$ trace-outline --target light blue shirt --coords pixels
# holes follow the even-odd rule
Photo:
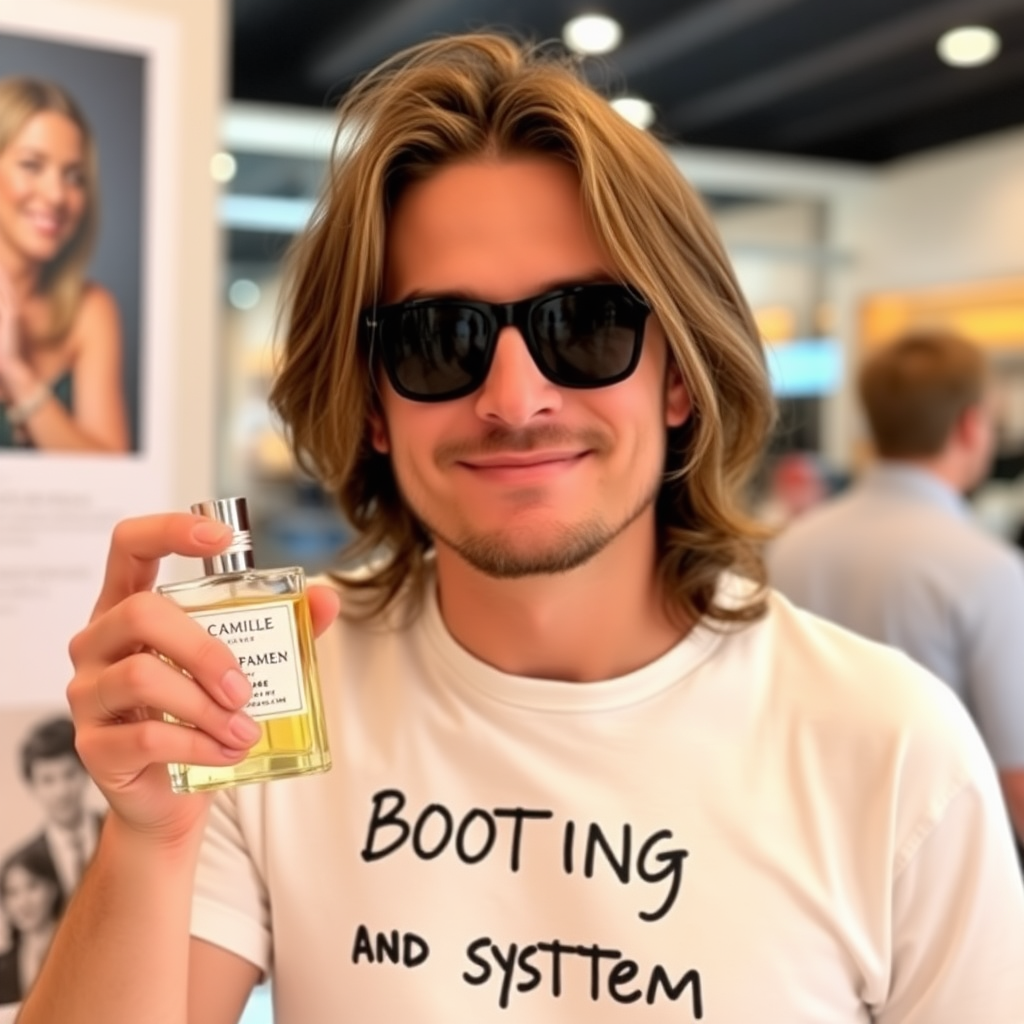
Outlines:
[[[884,463],[872,469],[851,490],[798,518],[770,546],[767,555],[770,583],[796,604],[867,637],[897,647],[937,675],[957,693],[972,714],[999,768],[1024,768],[1024,557],[1017,549],[983,531],[973,521],[966,501],[936,476],[906,464]]]

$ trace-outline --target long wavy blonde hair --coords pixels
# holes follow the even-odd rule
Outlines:
[[[742,511],[742,491],[774,421],[775,411],[759,335],[715,229],[698,197],[654,138],[630,125],[584,82],[575,64],[562,56],[497,35],[473,34],[425,42],[395,56],[357,83],[340,106],[339,130],[325,188],[307,230],[290,252],[282,357],[270,400],[303,467],[322,482],[357,532],[353,556],[387,553],[362,583],[370,615],[385,609],[407,583],[423,582],[431,540],[399,494],[389,459],[372,449],[368,419],[377,406],[370,359],[357,327],[360,310],[381,298],[388,218],[404,188],[454,161],[486,156],[541,154],[565,161],[576,170],[589,219],[619,275],[645,296],[662,325],[691,397],[693,410],[687,425],[668,432],[665,477],[656,501],[660,575],[669,611],[691,620],[701,615],[718,623],[752,620],[764,611],[764,568],[758,551],[765,532]],[[759,583],[745,603],[722,600],[715,594],[722,571],[735,570]]]
[[[73,236],[50,263],[43,267],[38,286],[40,292],[48,300],[50,320],[44,337],[36,340],[48,343],[58,342],[65,336],[75,317],[85,285],[86,272],[93,252],[99,222],[98,181],[98,158],[91,130],[80,108],[68,92],[54,82],[23,76],[0,78],[0,153],[7,147],[32,117],[45,112],[56,112],[68,118],[80,130],[83,147],[83,178],[85,201],[82,217]]]

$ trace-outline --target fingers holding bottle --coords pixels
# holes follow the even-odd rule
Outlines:
[[[165,831],[174,835],[191,830],[206,801],[189,801],[172,793],[167,765],[182,761],[220,765],[237,764],[261,735],[259,727],[241,710],[250,698],[249,683],[231,650],[169,600],[150,591],[164,554],[206,555],[223,547],[231,537],[200,516],[166,515],[123,521],[114,531],[103,586],[90,622],[73,638],[68,648],[75,671],[66,693],[76,725],[76,741],[83,761],[115,813],[129,826],[143,832]],[[215,529],[192,533],[197,524]]]
[[[313,635],[321,634],[338,615],[339,598],[330,587],[305,588],[301,569],[254,570],[243,498],[220,502],[239,512],[234,526],[197,513],[147,516],[120,522],[113,532],[102,588],[89,623],[72,639],[69,650],[76,674],[67,688],[83,760],[114,808],[129,824],[144,830],[179,829],[189,818],[187,793],[283,774],[304,774],[326,770],[330,765],[312,647]],[[203,559],[205,576],[154,588],[162,558],[170,553]],[[251,683],[242,667],[260,674]]]
[[[236,669],[227,670],[228,681],[218,687],[214,698],[173,666],[155,654],[140,652],[116,662],[101,672],[84,699],[93,705],[92,714],[97,723],[128,725],[160,720],[191,725],[186,736],[180,728],[170,731],[150,729],[140,731],[140,754],[145,756],[160,755],[164,763],[183,761],[182,748],[188,748],[189,757],[198,743],[206,743],[205,755],[219,763],[226,757],[232,761],[259,739],[260,727],[242,710],[247,698],[241,695],[248,687],[245,677]],[[159,748],[151,741],[162,734],[167,741]],[[240,696],[228,700],[227,692],[236,692]]]
[[[232,532],[229,527],[203,516],[185,513],[167,513],[126,519],[117,524],[113,532],[101,591],[93,612],[95,618],[134,593],[150,590],[155,583],[162,558],[174,554],[189,557],[210,557],[224,550],[231,543]]]
[[[313,631],[315,636],[319,637],[339,615],[341,606],[340,598],[336,590],[331,587],[322,585],[310,585],[307,591],[310,614]]]

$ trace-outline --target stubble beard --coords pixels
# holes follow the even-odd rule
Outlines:
[[[455,529],[439,528],[411,496],[396,473],[396,481],[407,506],[436,544],[442,543],[473,568],[490,578],[507,580],[567,573],[589,562],[603,551],[655,503],[662,481],[660,472],[654,472],[632,507],[618,522],[610,523],[597,514],[581,522],[554,524],[544,531],[546,539],[538,540],[538,530],[527,523],[484,532],[474,530],[471,523],[458,524]],[[560,426],[550,425],[521,430],[494,429],[481,438],[466,442],[453,442],[440,446],[435,455],[436,463],[443,467],[484,452],[535,450],[543,445],[556,446],[562,444],[590,451],[599,457],[610,449],[611,441],[600,431],[584,430],[571,433]]]
[[[633,508],[617,524],[610,524],[598,517],[580,523],[560,525],[543,546],[530,546],[531,530],[527,527],[521,532],[526,534],[525,543],[519,543],[512,530],[506,531],[474,532],[468,529],[457,537],[437,528],[413,508],[425,529],[436,542],[440,541],[473,568],[488,577],[507,580],[546,575],[564,574],[588,563],[603,551],[654,504],[661,481],[656,481],[647,487]]]

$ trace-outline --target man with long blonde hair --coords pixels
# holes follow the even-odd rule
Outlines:
[[[260,733],[243,711],[250,689],[230,650],[150,588],[163,554],[208,555],[227,544],[226,531],[201,517],[170,513],[120,524],[93,619],[70,644],[76,671],[68,690],[83,759],[112,806],[99,848],[20,1023],[235,1022],[254,983],[271,975],[278,1024],[343,1021],[714,1021],[720,1024],[1011,1021],[1024,1016],[1024,902],[994,775],[968,718],[936,680],[907,660],[799,612],[764,588],[757,526],[744,515],[739,492],[774,419],[763,354],[752,319],[705,211],[656,141],[625,123],[566,63],[498,36],[474,35],[423,43],[369,74],[342,104],[339,144],[322,201],[293,258],[285,353],[272,399],[303,465],[314,471],[361,534],[361,569],[311,592],[334,769],[305,779],[185,797],[169,792],[166,763],[232,765]],[[189,681],[149,651],[160,651],[189,674]]]

